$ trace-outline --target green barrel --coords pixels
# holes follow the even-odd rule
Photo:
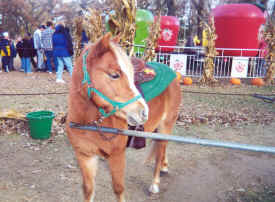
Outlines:
[[[50,137],[51,133],[52,122],[55,116],[53,112],[49,111],[35,111],[37,112],[32,112],[28,113],[26,117],[27,117],[29,123],[30,133],[31,137],[34,139],[47,139]]]
[[[154,22],[154,17],[152,13],[148,10],[141,9],[137,9],[136,14],[136,33],[134,41],[135,45],[140,45],[144,46],[145,44],[145,40],[148,36],[149,34],[149,29],[150,25]],[[144,52],[144,48],[139,48],[135,47],[135,52],[139,52],[142,53]]]

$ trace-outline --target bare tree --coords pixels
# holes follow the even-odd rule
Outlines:
[[[4,31],[9,31],[12,36],[19,34],[23,32],[32,32],[39,24],[43,23],[47,20],[51,20],[55,17],[54,14],[58,4],[62,8],[62,0],[39,0],[41,1],[33,0],[0,0],[0,12],[3,17],[3,21],[1,29]]]
[[[1,30],[4,31],[8,31],[12,34],[10,35],[13,36],[15,32],[16,33],[20,32],[23,25],[26,30],[29,30],[30,24],[34,22],[34,20],[30,14],[30,8],[29,4],[22,0],[2,0],[0,3],[0,12],[2,15],[2,23]]]

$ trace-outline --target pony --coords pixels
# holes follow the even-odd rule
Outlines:
[[[118,202],[125,202],[125,187],[124,183],[125,161],[125,153],[128,136],[93,131],[81,130],[74,128],[70,128],[69,123],[74,122],[85,125],[93,123],[98,126],[102,126],[123,129],[128,129],[128,125],[144,125],[144,130],[150,132],[157,130],[162,133],[170,134],[177,119],[179,108],[181,101],[181,92],[179,82],[175,78],[163,93],[146,103],[134,83],[134,68],[129,56],[117,44],[119,39],[111,38],[111,34],[106,34],[96,42],[85,47],[80,56],[76,59],[71,81],[68,100],[68,112],[66,122],[66,129],[68,138],[71,144],[81,171],[83,182],[83,189],[85,202],[91,202],[94,200],[95,180],[97,169],[97,162],[98,156],[105,158],[108,163],[112,179],[112,186]],[[166,151],[167,141],[155,141],[150,151],[148,160],[155,156],[155,168],[152,183],[149,188],[150,193],[159,193],[160,171],[168,173],[168,162]]]

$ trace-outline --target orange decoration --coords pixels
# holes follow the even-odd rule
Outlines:
[[[231,84],[236,85],[240,85],[241,84],[241,80],[237,78],[233,78],[230,80]]]
[[[176,72],[177,79],[180,83],[181,79],[181,77],[182,77],[180,73],[178,72]]]
[[[183,80],[183,84],[186,85],[191,85],[192,83],[192,79],[189,77],[184,77]]]
[[[254,78],[251,80],[251,84],[254,85],[259,86],[263,86],[264,84],[264,82],[262,78]]]

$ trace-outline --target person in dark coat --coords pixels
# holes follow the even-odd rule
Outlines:
[[[72,56],[73,56],[74,52],[73,47],[72,38],[70,33],[70,29],[67,27],[65,27],[65,36],[67,43],[67,48],[69,52],[69,55]]]
[[[90,38],[88,38],[86,33],[85,30],[83,30],[81,36],[81,50],[87,43],[88,45],[89,39]]]
[[[23,64],[24,72],[28,74],[32,73],[31,66],[31,58],[33,55],[33,47],[30,36],[28,35],[30,34],[25,34],[23,38],[22,49],[22,60]]]
[[[37,55],[36,51],[34,47],[34,42],[33,37],[31,37],[30,33],[29,35],[32,46],[31,54],[31,58],[30,56],[31,63],[35,71],[37,71],[37,64],[35,60],[34,61],[34,57],[38,56]]]
[[[23,55],[23,42],[22,37],[18,37],[16,45],[16,50],[19,56],[21,63],[20,71],[24,71],[23,64],[23,59],[22,61]]]
[[[70,49],[71,47],[72,49],[72,42],[70,34],[65,28],[63,24],[57,24],[52,40],[53,44],[53,54],[57,59],[57,63],[56,82],[59,83],[64,83],[66,82],[62,79],[63,69],[64,71],[64,66],[65,64],[67,68],[71,76],[72,74],[73,67],[72,65],[72,61],[71,57],[73,53]]]

